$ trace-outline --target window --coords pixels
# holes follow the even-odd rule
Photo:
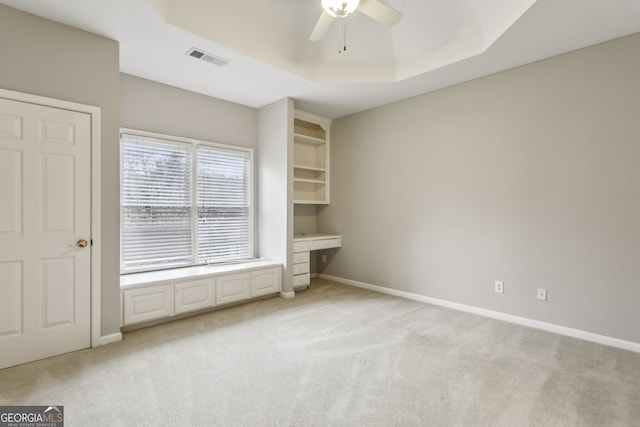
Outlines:
[[[121,273],[248,259],[253,256],[251,189],[252,150],[139,132],[126,132],[121,135]]]

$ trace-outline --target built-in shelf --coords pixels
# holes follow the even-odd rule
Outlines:
[[[308,179],[298,178],[294,178],[294,182],[311,183],[319,184],[323,184],[327,183],[323,180],[315,179]]]
[[[294,168],[293,172],[294,194],[294,204],[329,204],[329,134],[330,120],[296,110],[294,116]]]
[[[298,165],[294,165],[294,168],[299,169],[305,170],[318,171],[325,172],[326,170],[325,168],[321,168],[308,166]]]
[[[299,133],[294,133],[294,140],[297,142],[315,145],[319,145],[324,144],[326,143],[326,139],[324,138],[315,137],[306,135]]]

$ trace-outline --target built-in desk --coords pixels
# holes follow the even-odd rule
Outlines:
[[[310,283],[310,253],[311,251],[342,247],[341,246],[342,235],[311,234],[305,235],[295,235],[293,242],[293,285],[294,289],[308,286]]]

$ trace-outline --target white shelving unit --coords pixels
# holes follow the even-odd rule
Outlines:
[[[331,120],[304,112],[300,110],[294,110],[293,151],[293,220],[294,238],[292,244],[291,265],[287,273],[291,275],[294,292],[309,287],[312,278],[318,274],[318,264],[316,255],[320,252],[324,255],[321,259],[325,262],[327,251],[341,247],[342,236],[322,234],[318,228],[318,212],[330,203],[330,167],[329,163],[330,155],[330,132]]]
[[[294,204],[329,204],[329,132],[331,120],[310,114],[296,109],[294,115],[294,171],[293,175],[294,187]]]

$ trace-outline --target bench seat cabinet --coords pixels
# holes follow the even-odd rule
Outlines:
[[[215,282],[211,277],[206,279],[194,280],[176,283],[174,286],[175,304],[175,313],[178,314],[190,311],[207,308],[215,305]]]
[[[272,294],[280,291],[281,277],[281,268],[274,268],[270,269],[255,271],[251,273],[251,297],[257,297]]]
[[[170,284],[145,287],[124,291],[123,312],[124,324],[136,323],[161,318],[173,315],[173,286]]]
[[[278,293],[281,289],[281,268],[279,264],[272,263],[264,268],[255,268],[233,273],[219,274],[213,273],[204,277],[175,279],[169,283],[138,283],[132,286],[125,287],[122,291],[122,326],[170,317],[176,315],[214,307]]]
[[[250,273],[241,273],[232,275],[223,276],[216,278],[216,297],[219,304],[225,304],[238,301],[249,298],[250,292]]]

